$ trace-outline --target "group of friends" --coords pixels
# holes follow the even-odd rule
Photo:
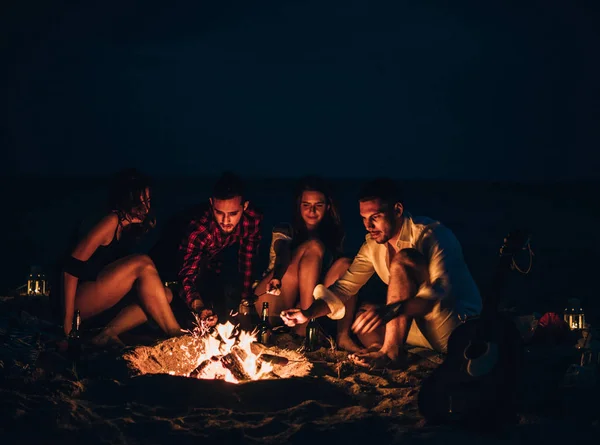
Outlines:
[[[232,307],[217,289],[224,265],[222,254],[227,248],[237,246],[236,279],[240,282],[234,297],[253,301],[259,313],[264,302],[269,302],[271,326],[286,325],[297,335],[304,335],[306,323],[313,318],[328,317],[334,321],[338,347],[346,350],[355,365],[370,367],[401,367],[405,362],[407,344],[445,352],[450,334],[464,317],[479,314],[482,304],[480,293],[463,258],[461,245],[451,230],[436,220],[411,214],[404,206],[402,197],[395,181],[386,177],[365,181],[357,198],[357,209],[367,232],[364,243],[354,255],[344,254],[345,234],[337,205],[325,179],[313,176],[299,179],[295,195],[292,221],[273,226],[266,270],[255,273],[263,214],[247,199],[242,178],[232,173],[224,173],[215,183],[208,201],[196,207],[189,213],[180,233],[170,233],[171,239],[178,239],[176,251],[166,262],[177,265],[178,288],[166,286],[160,268],[151,255],[132,253],[138,240],[156,225],[152,211],[152,185],[149,177],[133,168],[116,174],[110,187],[108,211],[90,230],[78,239],[61,264],[62,322],[65,334],[69,335],[76,309],[84,322],[118,306],[120,310],[91,341],[98,346],[120,341],[120,335],[150,320],[168,336],[181,336],[183,329],[174,307],[182,303],[208,325],[215,325]],[[375,273],[387,286],[387,296],[381,296],[381,304],[359,301],[358,293]],[[384,324],[380,309],[381,305],[402,302],[400,314]]]

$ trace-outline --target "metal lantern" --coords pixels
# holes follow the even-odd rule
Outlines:
[[[564,312],[564,319],[567,324],[571,330],[579,330],[585,328],[585,318],[583,310],[580,303],[579,299],[574,298],[568,300],[567,306]]]
[[[27,284],[27,295],[31,296],[48,295],[48,283],[44,274],[39,267],[33,266],[28,277]]]

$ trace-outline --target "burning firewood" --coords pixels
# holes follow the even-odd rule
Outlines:
[[[280,365],[284,366],[288,364],[290,360],[286,358],[281,356],[264,353],[260,355],[259,359],[265,362],[270,363],[276,365]]]
[[[237,345],[231,348],[231,352],[236,354],[240,361],[245,361],[248,355],[247,352]]]
[[[233,351],[221,357],[220,361],[221,361],[223,367],[229,370],[235,378],[239,381],[245,381],[250,380],[250,377],[244,369],[243,364],[235,353]]]
[[[202,373],[205,368],[212,363],[212,359],[207,359],[203,361],[196,368],[190,372],[189,377],[194,378],[198,378]]]

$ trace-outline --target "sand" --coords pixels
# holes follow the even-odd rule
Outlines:
[[[53,326],[44,319],[43,304],[27,305],[11,301],[0,304],[0,444],[41,444],[105,444],[304,443],[384,444],[389,443],[504,443],[508,441],[566,443],[597,441],[600,416],[598,385],[586,383],[564,386],[564,372],[573,359],[572,349],[555,345],[528,349],[518,423],[491,433],[472,431],[456,426],[429,425],[418,412],[417,399],[421,383],[437,366],[442,356],[410,353],[408,367],[402,370],[370,370],[352,365],[345,352],[325,347],[308,354],[297,353],[293,337],[280,336],[271,352],[309,361],[306,367],[275,378],[238,384],[215,380],[194,379],[132,368],[132,356],[143,362],[159,350],[166,351],[178,341],[160,339],[141,345],[132,344],[127,350],[86,350],[81,361],[75,363],[55,348],[57,337]]]

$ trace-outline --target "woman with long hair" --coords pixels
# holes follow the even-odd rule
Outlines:
[[[328,186],[324,180],[314,175],[300,179],[295,193],[292,224],[282,224],[275,227],[272,232],[269,267],[255,290],[255,294],[259,296],[256,303],[256,310],[260,313],[263,301],[269,303],[270,322],[274,325],[282,323],[279,314],[284,309],[298,305],[303,309],[308,308],[314,300],[313,291],[317,284],[321,283],[328,286],[334,283],[349,267],[352,260],[343,256],[343,243],[345,235],[336,203]],[[304,335],[305,324],[294,330],[297,334]]]
[[[132,253],[139,238],[156,224],[150,215],[151,203],[151,187],[150,178],[134,169],[127,169],[116,174],[110,187],[107,213],[78,242],[63,262],[62,275],[63,326],[65,335],[70,333],[75,311],[79,309],[82,320],[90,319],[110,309],[126,297],[131,300],[103,330],[91,340],[93,344],[100,345],[114,342],[120,343],[119,335],[147,321],[150,316],[168,336],[178,335],[181,329],[171,309],[172,293],[162,282],[152,260],[146,255]]]

